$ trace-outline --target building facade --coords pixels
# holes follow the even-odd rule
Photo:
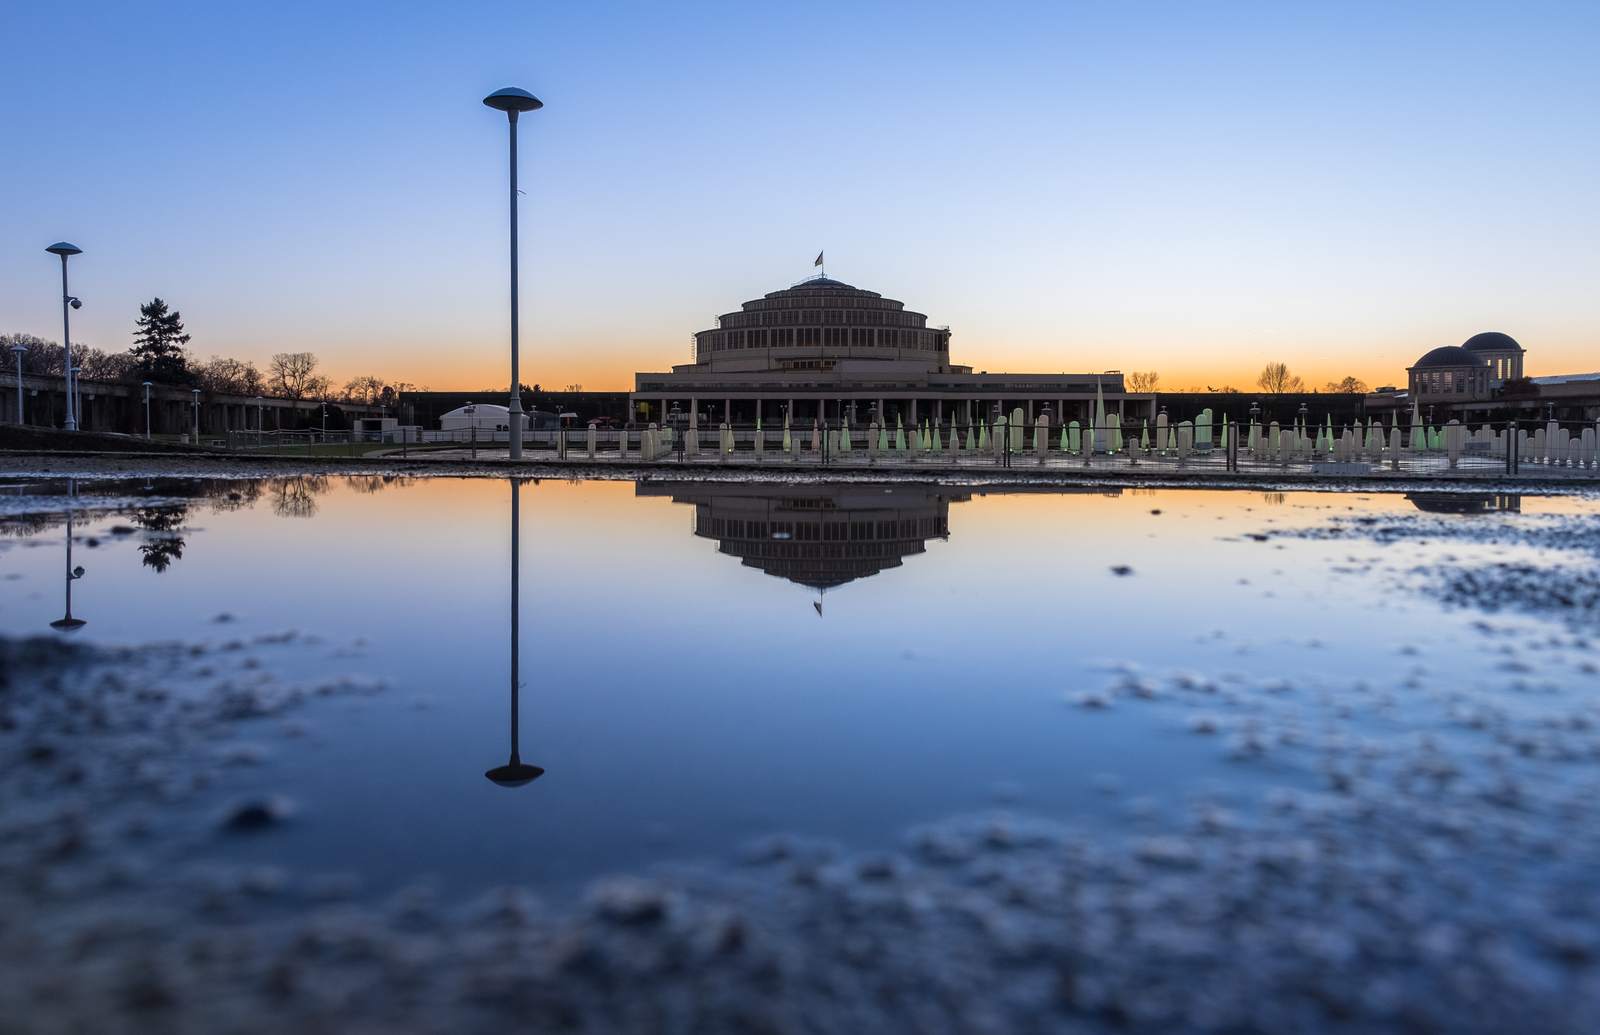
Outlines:
[[[1459,346],[1444,346],[1430,350],[1408,368],[1405,389],[1383,388],[1366,396],[1366,410],[1377,415],[1400,410],[1432,416],[1437,423],[1457,418],[1464,421],[1543,417],[1567,420],[1600,420],[1600,372],[1529,377],[1524,372],[1525,349],[1512,337],[1499,331],[1476,334]]]
[[[658,423],[695,413],[702,422],[753,425],[757,420],[809,422],[819,419],[864,424],[876,419],[916,426],[925,422],[965,424],[1022,408],[1031,420],[1048,407],[1054,424],[1064,420],[1089,421],[1097,396],[1126,419],[1154,418],[1154,396],[1126,394],[1121,373],[994,374],[951,362],[951,329],[928,326],[927,315],[907,309],[902,302],[825,277],[816,277],[768,294],[720,317],[716,327],[694,333],[694,361],[660,373],[637,373],[630,403],[635,421]]]

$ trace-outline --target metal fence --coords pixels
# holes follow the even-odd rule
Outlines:
[[[816,423],[806,430],[720,425],[714,428],[576,428],[523,432],[524,447],[536,458],[573,461],[743,465],[786,464],[833,467],[930,466],[1068,467],[1271,474],[1292,472],[1333,475],[1420,474],[1452,472],[1507,475],[1562,472],[1577,477],[1600,477],[1600,421],[1507,421],[1408,427],[1371,423],[1346,425],[1194,424],[1063,426],[1001,418],[995,422],[906,428]],[[455,455],[505,451],[508,431],[398,431],[383,432],[230,432],[225,443],[230,450],[278,453],[365,453],[377,448],[408,455],[412,448]]]

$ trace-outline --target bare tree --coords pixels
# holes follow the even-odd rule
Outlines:
[[[1126,377],[1126,381],[1129,391],[1142,393],[1157,392],[1160,374],[1154,370],[1146,372],[1130,372]]]
[[[389,391],[392,397],[392,391],[384,380],[372,375],[363,375],[354,378],[345,384],[343,389],[345,400],[368,405],[372,405],[381,399],[385,391]]]
[[[191,362],[188,367],[197,377],[199,386],[209,391],[227,394],[253,396],[261,393],[264,383],[261,372],[255,368],[252,362],[242,362],[234,359],[212,356],[209,360],[202,362]]]
[[[1340,382],[1327,382],[1326,391],[1330,393],[1347,394],[1366,394],[1369,390],[1368,385],[1363,381],[1353,376],[1347,376]]]
[[[1305,391],[1305,384],[1301,377],[1291,374],[1286,364],[1281,362],[1269,362],[1257,379],[1258,386],[1264,391],[1275,394]]]
[[[278,396],[298,400],[327,393],[327,379],[313,373],[319,362],[311,352],[275,353],[269,361],[267,371],[267,387]]]
[[[14,369],[15,359],[8,349],[18,344],[29,350],[23,354],[23,373],[59,376],[65,372],[64,350],[60,344],[27,334],[0,335],[0,362],[10,369]],[[79,369],[81,378],[86,381],[120,381],[129,379],[135,358],[126,353],[109,353],[82,343],[74,343],[72,360]]]
[[[108,353],[97,348],[80,346],[74,346],[74,361],[81,371],[81,376],[84,380],[113,382],[131,380],[136,362],[135,356],[127,352]]]

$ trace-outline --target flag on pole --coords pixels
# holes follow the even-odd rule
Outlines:
[[[813,266],[821,266],[823,263],[823,252],[819,251],[819,255],[814,262]]]

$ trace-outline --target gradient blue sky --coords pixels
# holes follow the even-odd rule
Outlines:
[[[1197,4],[57,3],[10,2],[1,8],[0,329],[59,338],[58,269],[44,245],[75,241],[76,338],[105,348],[126,348],[139,302],[159,294],[184,313],[196,352],[265,360],[273,351],[314,350],[336,380],[360,374],[468,391],[506,383],[505,120],[479,103],[493,88],[521,84],[548,104],[523,120],[524,381],[610,389],[689,357],[689,336],[719,313],[809,275],[816,251],[827,248],[831,276],[898,298],[954,330],[953,359],[990,370],[1160,370],[1164,387],[1250,383],[1265,361],[1281,359],[1316,383],[1348,374],[1392,384],[1421,351],[1494,328],[1520,339],[1532,374],[1600,369],[1600,204],[1596,197],[1599,4]]]

